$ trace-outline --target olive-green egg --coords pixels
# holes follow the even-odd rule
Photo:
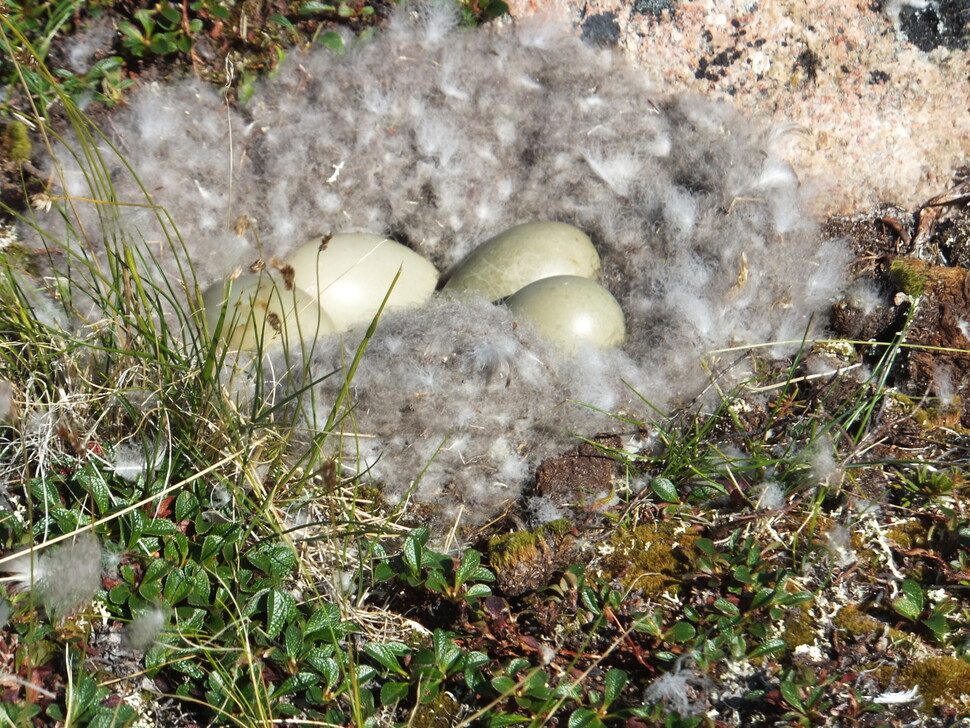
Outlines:
[[[275,344],[289,345],[301,341],[310,341],[323,334],[332,333],[336,330],[334,324],[320,306],[315,297],[295,287],[287,290],[285,286],[266,275],[243,275],[234,280],[214,284],[203,295],[207,326],[211,334],[215,332],[225,303],[225,316],[219,337],[228,343],[230,350],[256,351],[261,345],[264,350]]]
[[[571,275],[594,279],[600,275],[600,258],[589,237],[576,227],[561,222],[546,221],[522,224],[505,231],[481,244],[455,270],[445,286],[445,290],[480,295],[494,301],[510,295],[534,281],[558,275]]]
[[[602,348],[617,346],[625,340],[625,324],[623,310],[609,291],[595,281],[579,276],[554,276],[537,281],[526,286],[507,299],[506,304],[520,320],[529,322],[545,337],[564,346],[568,350],[575,350],[584,344]]]
[[[438,272],[434,265],[409,248],[385,237],[359,233],[345,233],[316,239],[298,249],[287,261],[293,269],[293,285],[316,297],[339,331],[370,322],[393,284],[393,288],[388,299],[387,308],[402,308],[419,306],[428,300],[437,286]],[[400,276],[394,284],[399,270]]]

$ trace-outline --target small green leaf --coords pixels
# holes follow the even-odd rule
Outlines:
[[[292,548],[284,544],[278,543],[269,543],[261,546],[247,553],[247,558],[253,566],[274,578],[280,578],[289,574],[296,567],[296,556]]]
[[[407,676],[407,671],[402,668],[398,661],[395,651],[383,643],[371,642],[364,645],[364,650],[370,657],[383,666],[395,673],[402,676]]]
[[[461,650],[448,636],[446,632],[440,629],[435,629],[433,633],[432,640],[435,664],[446,673],[451,667],[461,656]]]
[[[286,678],[272,694],[273,699],[289,694],[300,692],[313,685],[319,681],[319,677],[315,673],[301,672]]]
[[[387,682],[382,687],[380,693],[380,698],[382,706],[389,706],[407,697],[410,689],[410,683],[406,682]]]
[[[628,681],[628,674],[624,671],[620,669],[610,669],[607,673],[604,679],[604,705],[609,706],[618,698]]]
[[[308,661],[325,679],[328,690],[332,689],[339,683],[341,675],[339,664],[335,659],[327,657],[322,657],[317,660],[316,655],[311,662],[308,655]]]
[[[723,598],[718,598],[713,603],[714,608],[723,613],[732,616],[736,616],[740,615],[740,611],[736,605],[729,601]]]
[[[501,695],[506,695],[511,694],[514,690],[517,682],[510,677],[504,676],[499,676],[491,679],[491,685],[494,690]]]
[[[91,495],[98,509],[99,513],[105,513],[110,506],[111,497],[109,488],[107,483],[102,476],[100,472],[87,467],[78,473],[78,480]]]
[[[287,18],[281,14],[275,13],[268,17],[268,20],[277,24],[291,31],[297,30],[296,29],[295,25]]]
[[[708,538],[700,538],[695,542],[695,546],[703,553],[709,557],[713,558],[715,553],[715,548],[712,540]]]
[[[587,708],[577,708],[569,717],[567,723],[568,728],[600,728],[604,725],[598,716],[596,712]]]
[[[407,568],[410,575],[415,578],[420,577],[423,552],[423,545],[419,539],[412,532],[404,541],[401,554],[402,560]]]
[[[907,619],[913,621],[917,620],[922,611],[921,606],[911,600],[907,597],[902,597],[893,601],[893,607],[895,611]]]
[[[152,559],[149,563],[142,577],[141,585],[159,580],[172,568],[170,564],[163,559]]]
[[[669,478],[661,477],[653,479],[650,484],[651,489],[656,496],[662,501],[670,503],[678,503],[680,500],[679,494],[675,485]]]
[[[490,728],[504,728],[507,726],[529,722],[529,718],[522,716],[514,715],[510,714],[498,713],[487,718],[486,725]]]
[[[479,553],[474,550],[468,550],[462,556],[461,564],[456,571],[455,576],[455,582],[456,586],[460,586],[470,579],[471,577],[479,567],[481,558]]]
[[[905,579],[901,586],[902,596],[897,599],[893,602],[893,607],[899,614],[908,619],[915,621],[923,611],[924,605],[924,598],[922,589],[917,581],[910,579]]]
[[[492,593],[491,589],[487,586],[483,584],[475,584],[468,588],[465,594],[465,598],[480,598],[490,596]]]
[[[946,618],[942,613],[936,612],[931,615],[928,619],[922,620],[922,624],[931,630],[938,641],[942,640],[947,634],[949,630],[949,624]]]
[[[194,494],[187,490],[182,490],[176,499],[175,506],[175,517],[177,521],[188,519],[193,519],[197,514],[200,508],[198,500]]]
[[[302,3],[300,7],[300,14],[309,14],[323,12],[331,12],[335,10],[335,6],[329,4],[312,0],[307,2]]]
[[[804,712],[804,707],[799,695],[798,687],[793,683],[789,681],[784,681],[779,686],[779,690],[783,698],[793,707],[800,712]]]
[[[303,632],[296,624],[291,624],[286,627],[284,634],[284,643],[286,647],[286,651],[288,655],[293,656],[298,655],[303,652],[304,642]]]
[[[288,592],[278,589],[271,589],[267,595],[266,608],[266,632],[270,638],[274,638],[280,633],[287,622],[296,611],[295,599]]]
[[[339,607],[333,604],[323,604],[316,609],[310,616],[306,625],[306,630],[308,633],[317,631],[324,628],[335,629],[340,626],[341,618]]]
[[[156,536],[169,536],[177,532],[175,524],[170,520],[163,518],[150,518],[145,524],[141,531],[145,534]]]
[[[318,40],[321,45],[329,50],[339,54],[343,54],[345,50],[345,47],[343,39],[339,34],[333,31],[330,31],[322,34]]]
[[[781,639],[767,639],[752,651],[748,656],[749,658],[753,658],[781,651],[786,649],[787,645],[785,641]]]
[[[690,622],[680,621],[670,627],[665,633],[665,637],[668,641],[675,642],[686,642],[692,640],[696,635],[696,629]]]

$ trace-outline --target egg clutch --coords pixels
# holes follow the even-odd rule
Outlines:
[[[425,304],[439,287],[439,273],[434,265],[409,248],[384,236],[360,233],[341,233],[312,240],[296,250],[283,266],[284,280],[280,281],[265,273],[248,274],[211,286],[202,297],[208,329],[235,350],[251,351],[315,340],[317,337],[369,325],[384,305],[386,309],[414,308]],[[618,346],[625,338],[624,314],[617,300],[599,282],[600,258],[588,235],[574,226],[559,222],[546,221],[520,224],[482,243],[453,270],[441,290],[442,295],[481,298],[508,306],[518,321],[530,323],[541,335],[569,351],[585,345],[601,348]]]

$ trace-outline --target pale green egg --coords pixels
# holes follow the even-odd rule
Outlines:
[[[448,291],[481,295],[493,301],[506,297],[535,281],[553,276],[570,275],[593,279],[598,278],[600,270],[600,258],[589,237],[576,227],[560,222],[544,221],[518,225],[484,242],[467,257],[452,274],[445,287]]]
[[[315,239],[297,250],[287,261],[293,269],[293,284],[317,298],[340,332],[355,325],[369,323],[378,311],[382,302],[392,288],[386,308],[402,308],[419,306],[428,300],[437,286],[438,272],[434,265],[409,248],[385,237],[367,234],[349,233]],[[395,284],[394,280],[400,270],[400,276]]]
[[[507,299],[506,304],[520,320],[529,322],[545,337],[564,346],[568,350],[574,350],[583,345],[605,348],[621,345],[625,338],[625,324],[623,310],[609,291],[595,281],[580,276],[554,276],[537,281],[526,286]]]
[[[335,326],[313,296],[295,287],[287,290],[284,284],[264,275],[243,275],[234,280],[214,284],[202,296],[209,333],[215,333],[225,306],[225,315],[219,337],[228,343],[229,349],[251,351],[277,344],[289,345],[302,341],[311,341],[320,335],[335,332]]]

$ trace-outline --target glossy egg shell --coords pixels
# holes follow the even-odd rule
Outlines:
[[[449,291],[482,295],[493,301],[509,296],[525,286],[543,278],[561,275],[571,275],[594,279],[599,277],[600,258],[589,237],[576,227],[561,222],[545,221],[518,225],[484,242],[469,255],[452,274],[444,289]]]
[[[519,319],[531,323],[544,337],[561,344],[568,350],[574,350],[583,345],[590,345],[601,348],[617,346],[625,340],[625,324],[623,311],[613,295],[597,282],[584,277],[572,276],[555,276],[537,281],[524,287],[506,300],[506,304]]]
[[[243,275],[232,281],[219,282],[207,289],[203,296],[207,326],[210,334],[215,333],[225,303],[225,317],[219,337],[228,343],[230,349],[255,352],[261,344],[263,349],[276,344],[286,345],[314,339],[320,335],[336,331],[333,323],[319,305],[315,297],[295,287],[287,290],[282,282],[278,282],[266,275]]]
[[[371,323],[400,269],[400,275],[388,300],[387,308],[419,306],[428,300],[437,286],[438,272],[434,265],[409,248],[385,237],[358,233],[344,233],[325,238],[317,238],[298,249],[287,261],[293,269],[293,284],[317,298],[339,331],[355,325]]]

